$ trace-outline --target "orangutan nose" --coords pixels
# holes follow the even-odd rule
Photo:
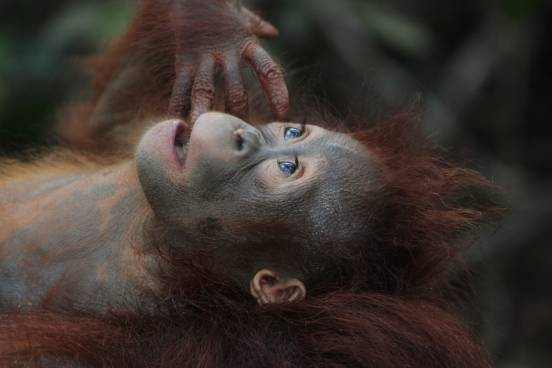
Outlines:
[[[260,135],[256,129],[250,126],[245,127],[237,129],[234,133],[235,146],[236,150],[243,154],[249,154],[259,149],[261,141]]]
[[[201,115],[196,121],[192,130],[188,147],[188,158],[193,161],[200,158],[212,160],[217,160],[236,163],[252,155],[259,150],[262,143],[262,138],[261,134],[257,129],[238,118],[227,114],[215,112],[210,112]]]

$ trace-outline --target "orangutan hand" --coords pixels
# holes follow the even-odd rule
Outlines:
[[[176,36],[176,77],[170,103],[169,114],[183,117],[189,113],[189,120],[192,124],[200,114],[209,111],[212,107],[215,94],[215,73],[222,73],[224,81],[225,103],[226,111],[241,118],[248,118],[248,95],[243,83],[242,68],[245,64],[249,64],[255,72],[269,101],[275,119],[282,120],[288,119],[289,107],[289,99],[287,87],[281,69],[259,43],[259,37],[272,38],[278,35],[277,29],[257,16],[234,0],[172,0],[170,7],[170,21]]]

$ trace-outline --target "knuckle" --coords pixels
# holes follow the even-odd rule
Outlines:
[[[244,118],[247,114],[248,106],[247,104],[238,104],[234,105],[235,104],[227,106],[227,112],[240,118]]]
[[[194,88],[194,93],[195,95],[204,96],[214,96],[215,92],[215,88],[214,87],[211,83],[207,83],[203,82],[204,83],[198,83]]]
[[[280,115],[287,115],[287,114],[289,107],[289,101],[286,94],[278,94],[273,97],[272,102],[273,109]]]
[[[180,99],[174,99],[170,102],[169,107],[169,111],[174,112],[179,112],[183,109],[184,105],[184,102]]]
[[[254,50],[258,47],[254,37],[246,37],[245,41],[244,41],[240,51],[239,52],[240,55],[247,55],[252,58],[252,56],[251,56],[254,52]]]
[[[179,99],[188,98],[190,94],[190,92],[188,86],[184,85],[175,84],[171,96],[173,100],[176,99],[181,100]]]
[[[262,72],[262,73],[267,80],[267,81],[272,82],[278,81],[282,79],[283,75],[280,68],[275,63],[271,62],[264,62],[261,68]]]
[[[228,100],[233,103],[239,103],[245,101],[247,101],[247,94],[245,90],[245,89],[240,86],[232,86],[234,87],[230,87],[227,91]]]

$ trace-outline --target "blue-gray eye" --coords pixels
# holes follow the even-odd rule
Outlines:
[[[297,164],[292,162],[286,161],[282,162],[279,162],[278,164],[281,171],[288,177],[294,174],[297,169]]]
[[[303,132],[301,129],[293,127],[289,127],[285,129],[284,134],[284,139],[286,140],[295,139],[301,136],[302,136]]]

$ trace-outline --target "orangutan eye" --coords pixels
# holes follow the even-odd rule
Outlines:
[[[286,140],[295,139],[302,136],[303,132],[303,130],[298,128],[293,127],[289,127],[285,129],[284,134],[284,139]]]
[[[288,177],[294,174],[297,169],[297,163],[286,161],[282,161],[284,162],[278,162],[279,167],[282,172],[286,176]]]

